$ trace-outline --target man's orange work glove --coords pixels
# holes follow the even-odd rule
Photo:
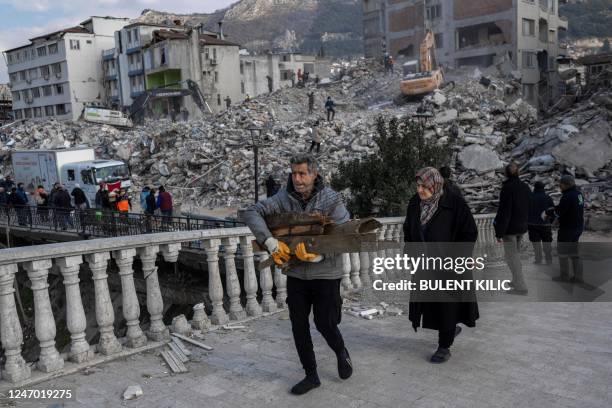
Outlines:
[[[316,263],[320,262],[324,259],[322,255],[307,252],[305,244],[302,242],[297,245],[295,250],[295,254],[298,259],[304,262]]]
[[[281,266],[285,264],[290,260],[291,254],[290,248],[283,242],[276,239],[270,236],[264,243],[265,246],[270,254],[276,265]]]

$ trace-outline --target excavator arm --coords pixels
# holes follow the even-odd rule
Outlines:
[[[420,62],[421,72],[432,71],[436,65],[435,54],[435,38],[431,30],[428,29],[424,38],[420,46]]]

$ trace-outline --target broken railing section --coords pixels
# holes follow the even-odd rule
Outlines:
[[[72,363],[87,363],[97,356],[112,356],[131,349],[135,352],[150,342],[169,341],[169,332],[162,320],[163,300],[158,279],[156,262],[159,256],[169,263],[177,262],[181,245],[198,241],[207,254],[208,292],[202,294],[203,303],[207,296],[212,306],[207,312],[203,304],[196,305],[190,325],[195,330],[206,330],[213,324],[221,326],[250,317],[255,317],[284,308],[287,295],[285,277],[277,267],[269,267],[256,270],[255,261],[266,261],[269,257],[266,252],[254,252],[252,243],[254,238],[249,229],[244,227],[195,231],[186,231],[93,240],[5,249],[0,251],[0,337],[6,360],[1,372],[0,382],[18,383],[26,381],[34,375],[33,370],[50,373],[62,371],[67,360]],[[394,246],[370,247],[371,252],[362,251],[342,254],[343,267],[342,290],[344,296],[358,289],[370,287],[373,276],[371,265],[375,257],[392,257],[403,252],[402,228],[404,217],[378,219],[381,225],[375,233],[380,241],[393,241],[399,244]],[[32,369],[22,357],[23,334],[15,299],[14,281],[19,266],[25,270],[31,282],[34,303],[35,335],[41,347],[37,364]],[[48,287],[49,270],[55,264],[62,275],[66,296],[66,323],[71,339],[68,354],[62,355],[56,346],[56,318],[53,314]],[[85,335],[87,325],[79,283],[79,270],[86,263],[94,285],[96,323],[100,334],[98,345],[88,344]],[[109,289],[108,276],[111,259],[116,264],[121,282],[123,315],[128,327],[126,338],[121,341],[115,336],[114,323],[120,316],[115,316]],[[146,307],[150,317],[150,324],[146,333],[140,326],[140,306],[135,287],[133,262],[138,256],[146,284]],[[477,220],[481,248],[496,248],[492,226],[493,215],[478,215]],[[243,269],[241,282],[236,265],[235,258],[242,259]]]

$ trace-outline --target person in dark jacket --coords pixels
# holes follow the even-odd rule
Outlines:
[[[330,116],[331,116],[331,120],[334,120],[336,111],[335,110],[335,104],[331,97],[332,96],[328,96],[327,101],[326,99],[325,107],[327,114],[327,119],[328,123],[330,120]]]
[[[271,197],[278,193],[280,187],[279,185],[274,178],[272,174],[270,174],[266,181],[266,193],[267,197]]]
[[[84,210],[88,208],[88,203],[87,198],[83,190],[81,189],[79,184],[75,184],[75,188],[72,190],[71,195],[74,199],[75,208],[79,210]]]
[[[18,183],[17,189],[17,193],[25,204],[23,205],[27,205],[29,201],[28,199],[28,195],[24,188],[24,184],[22,183]]]
[[[462,196],[451,190],[444,188],[444,181],[438,170],[432,167],[421,169],[417,174],[417,193],[409,201],[404,227],[404,242],[409,243],[423,243],[429,257],[436,255],[436,250],[441,252],[437,256],[448,257],[447,249],[454,251],[459,248],[457,255],[470,256],[478,235],[477,226],[468,206]],[[415,331],[421,326],[428,329],[438,330],[438,348],[431,358],[431,363],[442,363],[450,358],[450,348],[461,329],[457,324],[461,323],[469,327],[475,327],[475,323],[479,316],[478,306],[472,293],[469,293],[471,301],[448,302],[432,302],[412,300],[409,305],[409,318]],[[455,272],[437,274],[443,279],[458,279]],[[437,249],[438,243],[462,243],[451,248]],[[462,275],[461,279],[473,279],[469,270]],[[417,272],[413,278],[418,279],[423,276]],[[459,296],[466,295],[462,292]]]
[[[514,288],[508,293],[524,295],[528,292],[526,284],[524,280],[519,252],[523,235],[527,232],[528,228],[529,206],[531,191],[528,185],[523,182],[519,179],[519,168],[516,163],[512,163],[506,166],[505,171],[506,178],[501,189],[498,210],[494,222],[495,232],[498,242],[503,242],[505,259],[512,273],[512,281],[511,286]]]
[[[9,195],[6,192],[4,187],[0,186],[0,207],[3,214],[6,214],[6,208],[8,204]]]
[[[558,281],[571,281],[577,283],[583,283],[583,271],[582,262],[578,253],[578,242],[584,229],[584,196],[577,188],[575,184],[575,179],[570,175],[564,175],[561,179],[559,185],[562,192],[562,195],[558,205],[547,212],[559,220],[559,227],[557,239],[560,268],[560,276],[552,279]],[[570,279],[569,276],[569,262],[571,258],[574,276]]]
[[[145,204],[146,226],[147,232],[151,232],[153,225],[153,218],[157,205],[155,193],[156,193],[155,189],[150,189],[145,199]]]
[[[451,171],[450,167],[446,166],[444,166],[439,169],[440,174],[443,178],[445,183],[444,188],[448,189],[457,194],[463,196],[463,194],[461,190],[453,180],[452,182],[451,175]]]
[[[54,197],[54,204],[57,221],[61,227],[62,230],[66,230],[68,225],[70,224],[69,216],[72,209],[71,201],[71,197],[70,195],[64,186],[60,185]]]
[[[337,357],[338,374],[341,379],[347,379],[352,375],[353,369],[351,360],[338,326],[342,316],[340,288],[343,273],[340,258],[334,255],[321,255],[308,252],[304,243],[299,243],[294,249],[273,236],[266,223],[265,217],[277,214],[289,213],[322,214],[335,224],[343,224],[349,220],[349,215],[339,194],[324,184],[323,178],[319,173],[316,159],[309,155],[299,155],[291,158],[291,168],[292,174],[288,181],[287,188],[280,191],[274,196],[250,206],[243,214],[243,219],[256,237],[258,243],[268,251],[276,264],[280,266],[287,264],[293,253],[297,259],[282,270],[287,276],[287,302],[295,345],[307,377],[291,388],[291,394],[302,395],[319,386],[320,382],[317,371],[317,365],[310,332],[309,315],[313,312],[315,325]]]
[[[529,239],[534,249],[535,257],[535,263],[540,264],[544,255],[547,264],[552,264],[552,229],[550,223],[542,219],[542,214],[548,209],[554,206],[553,200],[544,190],[544,183],[539,181],[534,184],[534,189],[530,197],[528,225],[528,231]]]
[[[162,222],[163,225],[168,225],[170,224],[173,211],[173,204],[172,195],[168,192],[166,190],[164,186],[159,186],[159,193],[157,199],[157,206],[160,210],[163,217]]]
[[[4,180],[1,183],[0,181],[0,186],[4,187],[5,191],[7,194],[11,191],[15,184],[11,177],[12,176],[6,176]]]
[[[26,225],[27,216],[26,212],[30,210],[26,207],[27,203],[27,199],[24,200],[23,195],[19,193],[17,188],[12,187],[10,195],[8,197],[8,206],[14,208],[16,213],[19,225]]]

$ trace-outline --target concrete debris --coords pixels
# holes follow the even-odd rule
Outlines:
[[[365,156],[375,151],[376,120],[381,116],[385,118],[412,116],[418,112],[430,112],[433,118],[424,121],[424,137],[435,138],[441,144],[450,140],[459,160],[453,160],[453,178],[463,190],[467,202],[477,214],[495,212],[503,178],[502,165],[513,160],[521,164],[525,182],[543,181],[548,191],[558,191],[556,184],[562,173],[576,174],[590,183],[609,182],[612,173],[610,131],[612,116],[612,90],[603,88],[592,95],[583,95],[561,112],[543,118],[521,95],[522,81],[506,60],[484,70],[445,70],[446,80],[454,85],[436,91],[419,102],[407,102],[399,97],[400,71],[386,75],[378,62],[361,60],[351,62],[336,78],[303,88],[285,88],[234,106],[217,116],[187,121],[155,120],[128,130],[81,122],[25,122],[2,131],[0,142],[0,174],[9,174],[10,153],[17,149],[57,148],[84,145],[95,147],[98,158],[125,160],[131,168],[134,200],[142,187],[164,185],[173,195],[175,206],[190,214],[228,207],[234,210],[252,202],[254,197],[254,161],[253,142],[259,145],[259,191],[265,191],[265,181],[271,174],[278,183],[284,184],[288,177],[289,159],[293,154],[307,152],[311,143],[311,128],[320,119],[321,151],[318,155],[321,172],[328,180],[341,162]],[[612,212],[612,190],[603,187],[592,207],[588,201],[586,210],[597,213]],[[337,105],[335,120],[329,123],[324,120],[324,101],[330,95]],[[205,311],[192,320],[193,329],[207,330],[209,324]],[[309,114],[307,93],[313,91],[315,96],[314,113]]]
[[[136,399],[144,395],[143,391],[140,385],[131,385],[124,391],[123,395],[123,399],[126,400],[131,400]]]
[[[171,327],[171,331],[174,333],[183,334],[188,334],[190,333],[192,329],[187,320],[185,316],[186,315],[181,314],[173,318]]]
[[[213,349],[213,347],[205,345],[205,344],[186,336],[178,334],[179,333],[172,333],[172,336],[176,337],[191,344],[195,345],[208,351],[214,350]]]
[[[390,316],[400,316],[404,313],[403,310],[397,307],[389,307],[384,311]]]

